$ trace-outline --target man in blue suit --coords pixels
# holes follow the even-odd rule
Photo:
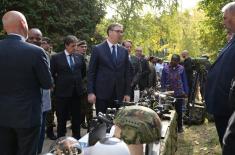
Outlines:
[[[108,107],[114,107],[112,108],[118,107],[118,104],[113,101],[118,100],[119,102],[126,101],[130,101],[130,87],[131,79],[129,62],[127,49],[126,49],[118,44],[122,37],[123,33],[123,26],[119,24],[112,24],[108,26],[107,33],[108,36],[106,41],[94,47],[91,56],[88,73],[88,101],[91,103],[96,103],[96,113],[101,112],[105,113]]]
[[[228,102],[230,86],[232,78],[235,76],[235,68],[234,70],[235,62],[235,38],[233,37],[226,45],[221,52],[209,71],[208,76],[206,87],[205,95],[205,99],[207,107],[208,112],[214,115],[215,123],[221,146],[222,146],[222,142],[225,131],[228,124],[228,121],[233,111]],[[234,21],[235,13],[235,5],[231,6],[227,6],[223,8],[223,23],[226,29],[231,32],[235,33],[235,19]]]
[[[37,148],[39,137],[40,126],[41,122],[42,108],[41,93],[40,88],[47,89],[52,88],[52,80],[45,54],[43,49],[34,45],[24,42],[28,34],[28,26],[24,15],[16,11],[8,11],[2,18],[4,30],[6,31],[8,35],[5,39],[0,41],[0,72],[2,73],[0,77],[0,149],[1,155],[36,155]]]
[[[62,137],[66,135],[66,123],[68,118],[71,114],[72,132],[72,136],[77,139],[80,139],[80,125],[81,117],[80,119],[81,107],[81,96],[83,92],[82,84],[82,80],[86,75],[86,65],[83,56],[74,54],[77,46],[78,38],[72,35],[69,35],[64,38],[64,42],[65,50],[57,54],[56,54],[51,57],[51,70],[55,83],[56,110],[57,122],[57,138]]]

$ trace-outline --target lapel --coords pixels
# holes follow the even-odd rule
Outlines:
[[[68,63],[66,55],[64,51],[63,50],[62,57],[62,61],[65,65],[68,70],[72,71]]]
[[[120,60],[122,60],[122,54],[123,56],[120,45],[117,45],[117,65],[121,64],[120,63]]]
[[[107,58],[108,58],[108,62],[109,60],[111,65],[112,63],[112,65],[115,69],[115,65],[116,66],[112,60],[112,57],[110,48],[106,40],[104,43],[105,49],[104,47],[104,52]]]
[[[80,60],[79,55],[73,54],[74,60],[75,65],[74,63],[75,67],[74,69],[75,71],[77,67],[80,62]]]
[[[228,50],[227,50],[230,46],[234,44],[235,40],[235,37],[233,37],[233,39],[228,43],[226,45],[221,52],[221,53],[213,64],[212,63],[211,70],[215,65],[222,57],[227,51],[228,53]]]

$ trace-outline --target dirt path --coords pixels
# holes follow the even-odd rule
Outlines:
[[[189,127],[185,126],[185,128],[184,133],[178,135],[178,151],[177,149],[176,155],[221,155],[221,149],[219,143],[218,138],[215,127],[214,123],[210,123],[206,122],[202,125],[192,126]]]

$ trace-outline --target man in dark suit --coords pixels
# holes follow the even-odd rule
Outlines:
[[[84,76],[85,78],[86,72],[86,65],[84,60],[82,56],[74,54],[77,44],[78,40],[75,36],[69,35],[64,39],[65,50],[59,53],[52,56],[51,59],[51,70],[55,83],[55,88],[56,106],[57,124],[58,122],[57,129],[57,138],[62,137],[66,135],[66,124],[68,117],[71,113],[72,133],[74,138],[79,139],[80,137],[80,114],[81,110],[80,106],[81,100],[81,96],[83,92],[82,85],[82,80]]]
[[[140,47],[136,47],[135,53],[136,51],[135,55],[137,59],[137,62],[138,60],[140,65],[139,69],[140,67],[139,72],[139,77],[138,84],[141,91],[147,88],[148,88],[149,84],[148,85],[149,79],[150,70],[148,62],[143,56],[143,51],[142,47],[138,46]]]
[[[132,55],[131,54],[132,45],[132,41],[128,40],[124,41],[123,40],[122,46],[126,48],[128,51],[128,55],[130,63],[130,67],[131,81],[130,88],[131,86],[131,96],[130,100],[133,101],[134,99],[134,90],[136,89],[140,89],[137,86],[138,82],[139,82],[141,67],[140,62],[136,56]]]
[[[42,108],[41,93],[40,88],[48,89],[52,87],[52,80],[48,65],[46,60],[46,56],[43,49],[34,45],[24,42],[28,34],[28,26],[24,15],[16,11],[8,11],[2,18],[4,30],[6,31],[8,35],[5,39],[0,41],[0,69],[1,73],[0,80],[0,144],[0,151],[2,155],[36,155],[37,148],[39,137],[40,126],[41,122]]]
[[[119,24],[112,24],[108,26],[107,33],[108,35],[107,40],[100,44],[95,46],[93,49],[90,60],[88,74],[88,101],[91,103],[96,103],[96,113],[101,112],[105,113],[108,106],[109,107],[119,107],[113,100],[118,100],[119,102],[126,101],[130,101],[130,84],[131,80],[130,71],[130,64],[128,58],[128,53],[126,49],[118,44],[121,39],[123,32],[123,26]]]
[[[191,95],[192,97],[191,91],[192,93],[193,78],[193,66],[191,56],[190,58],[189,53],[187,50],[183,50],[185,51],[182,51],[181,56],[183,58],[183,62],[182,65],[184,66],[187,78],[189,89],[188,98],[190,102],[191,99]]]
[[[233,111],[231,107],[229,106],[228,102],[230,86],[231,81],[234,76],[235,78],[235,71],[233,66],[235,66],[235,38],[233,37],[226,45],[222,50],[219,56],[212,66],[210,70],[209,71],[208,76],[205,93],[205,99],[207,107],[208,112],[214,115],[215,123],[220,142],[220,143],[222,147],[222,141],[226,128],[228,124],[228,121]],[[233,1],[233,5],[224,7],[223,10],[224,14],[223,23],[226,29],[230,31],[235,32],[235,5]]]

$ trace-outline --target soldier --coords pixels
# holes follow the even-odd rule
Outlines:
[[[87,89],[87,78],[86,76],[83,80],[83,91],[81,105],[81,109],[83,109],[81,113],[81,127],[85,129],[87,129],[87,127],[89,132],[89,127],[90,121],[91,121],[93,116],[92,105],[91,103],[88,103],[87,96],[88,98]],[[87,43],[84,39],[83,41],[79,41],[77,45],[77,53],[83,56],[85,61],[87,70],[88,70],[88,66],[90,58],[87,54],[86,56],[87,47]],[[87,121],[87,125],[85,122],[85,117]]]
[[[55,125],[54,121],[55,105],[55,98],[53,94],[51,94],[51,110],[48,111],[46,118],[46,128],[47,126],[46,131],[47,137],[52,140],[55,140],[57,138],[54,133],[53,128]],[[51,43],[51,39],[47,37],[43,37],[42,40],[41,46],[46,52],[49,57],[55,53],[55,52],[52,51],[52,47],[53,48]]]

